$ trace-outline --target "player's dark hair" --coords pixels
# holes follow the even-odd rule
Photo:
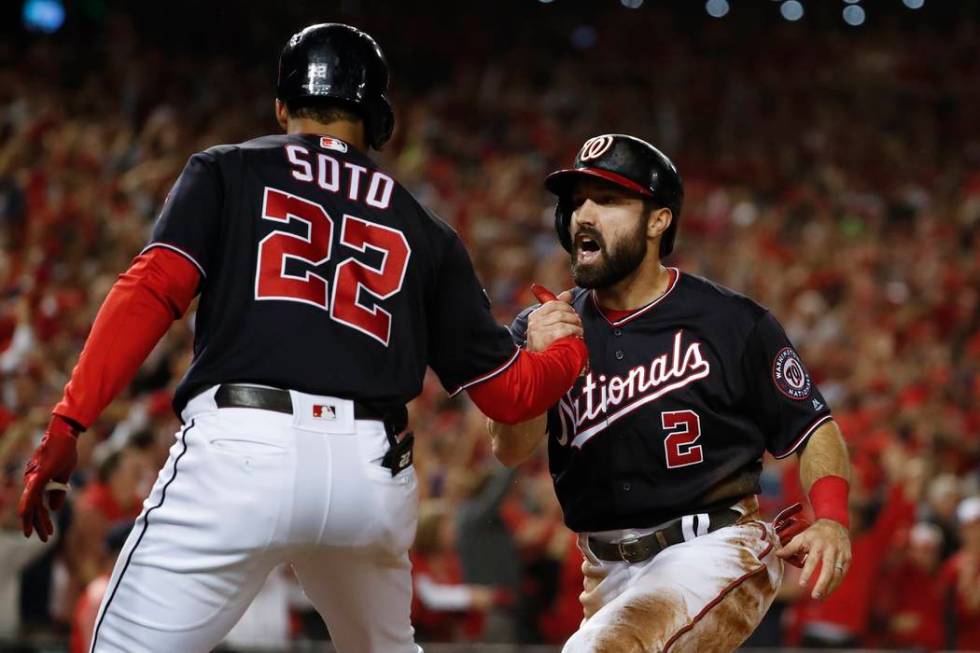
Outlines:
[[[363,121],[363,117],[353,104],[333,98],[317,97],[308,97],[290,101],[287,105],[287,111],[292,118],[303,118],[310,119],[322,124],[327,124],[340,121],[353,122]]]
[[[649,215],[653,211],[665,207],[657,202],[652,198],[644,196],[642,199],[643,203],[643,215]]]

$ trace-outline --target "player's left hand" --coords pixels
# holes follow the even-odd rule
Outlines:
[[[800,554],[805,554],[805,561],[799,582],[801,586],[806,586],[819,565],[820,573],[811,594],[812,598],[819,599],[825,598],[837,588],[846,574],[851,561],[851,545],[847,529],[838,522],[828,519],[818,519],[804,531],[798,534],[786,545],[775,552],[777,556],[784,559],[789,559]]]

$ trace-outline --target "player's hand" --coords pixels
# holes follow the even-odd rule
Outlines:
[[[800,578],[800,585],[805,587],[819,566],[820,572],[811,594],[814,599],[823,599],[837,588],[846,574],[851,561],[851,545],[847,529],[838,522],[827,519],[818,519],[813,524],[797,535],[785,546],[776,551],[776,555],[784,559],[789,559],[802,553],[806,557]]]
[[[532,292],[542,305],[531,313],[528,320],[527,337],[527,350],[533,352],[542,351],[559,339],[570,336],[585,337],[580,317],[575,311],[570,304],[572,297],[570,292],[566,291],[557,296],[538,284],[532,284]]]
[[[25,487],[19,503],[18,512],[25,537],[29,537],[34,529],[44,543],[55,530],[48,510],[58,510],[63,506],[68,488],[69,477],[77,462],[77,432],[71,424],[59,416],[53,415],[39,445],[26,465],[24,477]]]
[[[779,512],[773,521],[773,527],[778,537],[781,546],[787,546],[794,537],[808,528],[812,523],[802,514],[803,506],[798,502]],[[786,562],[802,570],[805,562],[805,553],[799,552],[785,558]]]

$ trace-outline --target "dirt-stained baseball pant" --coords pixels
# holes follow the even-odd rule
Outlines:
[[[201,653],[212,650],[235,624],[274,567],[289,562],[310,599],[326,622],[335,646],[341,653],[419,653],[410,621],[411,583],[408,550],[414,538],[417,519],[417,482],[411,466],[394,477],[379,463],[388,446],[382,422],[355,420],[353,402],[291,391],[293,415],[247,408],[216,408],[214,387],[193,399],[182,413],[184,425],[118,559],[97,619],[91,650],[98,653]]]
[[[736,524],[710,533],[699,534],[694,526],[685,527],[686,541],[669,547],[648,561],[636,564],[600,561],[588,549],[586,536],[580,534],[580,545],[586,557],[583,567],[586,577],[582,601],[586,616],[579,629],[564,646],[563,653],[636,653],[729,652],[737,648],[757,626],[772,603],[782,578],[782,561],[773,554],[779,541],[770,524],[758,520],[758,503],[752,498],[739,503],[737,507],[743,515]],[[603,538],[616,542],[617,533],[602,533]],[[630,531],[642,536],[648,531]]]

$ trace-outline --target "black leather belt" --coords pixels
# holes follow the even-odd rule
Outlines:
[[[406,432],[408,417],[405,405],[384,409],[354,400],[354,419],[359,420],[378,420],[383,422],[385,432],[390,447],[382,459],[381,466],[389,469],[393,477],[413,464],[414,435],[410,432]],[[218,387],[214,399],[218,408],[249,408],[265,410],[293,415],[292,399],[288,390],[235,384],[223,384]]]
[[[290,393],[286,390],[234,384],[222,384],[218,389],[214,397],[216,404],[219,408],[228,408],[232,407],[261,409],[288,414],[293,414],[293,408]],[[355,401],[354,406],[354,418],[362,420],[385,420],[385,414],[377,408]]]
[[[605,561],[624,561],[630,563],[638,563],[648,560],[670,546],[681,543],[690,538],[685,538],[682,517],[669,523],[664,527],[644,536],[631,536],[616,542],[606,542],[590,536],[588,540],[588,546],[596,558]],[[692,515],[691,532],[696,534],[700,530],[704,533],[712,532],[736,523],[741,516],[740,512],[730,508],[726,508],[706,513],[709,521],[706,529],[698,522],[704,516]]]

